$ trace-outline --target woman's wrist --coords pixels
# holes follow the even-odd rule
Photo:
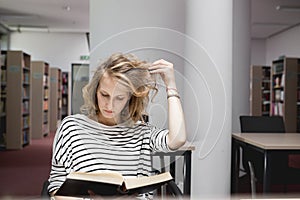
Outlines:
[[[176,87],[166,87],[166,92],[169,93],[167,92],[172,92],[173,91],[178,92]]]
[[[180,96],[178,91],[176,87],[177,86],[173,87],[166,87],[167,99],[172,98],[170,97],[175,97],[179,99],[180,99]]]
[[[167,95],[167,99],[168,99],[172,97],[174,97],[180,99],[180,98],[179,94],[169,94]]]

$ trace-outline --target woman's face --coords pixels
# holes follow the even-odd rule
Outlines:
[[[124,86],[125,85],[120,84],[116,78],[112,78],[106,73],[105,72],[102,78],[101,78],[99,86],[97,92],[97,96],[98,104],[100,112],[100,120],[102,120],[102,122],[106,122],[110,123],[115,124],[120,121],[120,115],[122,111],[127,104],[128,101],[130,97],[128,89]]]

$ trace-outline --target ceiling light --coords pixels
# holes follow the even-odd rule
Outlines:
[[[34,19],[39,17],[36,15],[30,15],[22,14],[12,13],[14,14],[6,13],[0,13],[0,19],[6,20],[13,19],[24,19],[29,20]]]
[[[292,6],[278,5],[277,7],[276,5],[276,10],[283,11],[298,12],[300,12],[300,6]]]
[[[49,28],[46,26],[32,26],[28,25],[30,26],[24,25],[20,25],[16,26],[9,26],[9,28],[11,31],[24,32],[49,32]]]
[[[69,5],[65,5],[64,7],[63,5],[63,10],[68,11],[72,10],[71,9],[71,6]]]
[[[252,25],[263,26],[288,26],[291,24],[285,23],[275,23],[261,22],[255,22],[253,23],[252,24]]]

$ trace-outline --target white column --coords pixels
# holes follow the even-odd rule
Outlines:
[[[186,35],[185,60],[187,61],[184,69],[184,73],[186,80],[184,87],[184,106],[189,137],[189,141],[195,143],[196,149],[193,153],[192,168],[192,199],[209,198],[217,198],[224,199],[230,197],[231,135],[232,84],[232,12],[233,0],[188,0],[186,6]]]
[[[233,61],[232,100],[233,107],[232,108],[232,128],[233,132],[239,132],[240,128],[239,115],[249,115],[250,111],[250,104],[249,100],[250,96],[250,66],[251,52],[250,41],[251,37],[250,16],[250,12],[251,4],[250,0],[242,0],[244,1],[237,0],[233,0]]]

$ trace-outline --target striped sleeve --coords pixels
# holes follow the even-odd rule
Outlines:
[[[68,173],[67,170],[64,165],[67,159],[66,160],[66,155],[68,155],[68,152],[62,152],[65,151],[69,151],[67,150],[69,149],[64,147],[64,131],[70,126],[70,122],[67,121],[69,120],[65,120],[57,130],[54,140],[53,145],[52,157],[51,170],[49,178],[49,182],[48,191],[49,193],[54,191],[58,189],[62,184],[65,180]]]
[[[167,136],[169,132],[169,130],[165,129],[160,129],[154,126],[151,126],[150,129],[151,129],[150,138],[150,147],[154,150],[152,151],[159,152],[169,152],[172,150],[170,149],[169,148],[167,142]]]

